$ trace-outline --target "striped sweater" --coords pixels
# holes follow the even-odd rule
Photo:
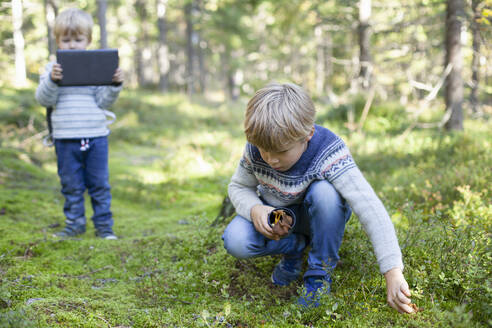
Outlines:
[[[280,172],[273,169],[263,160],[257,147],[247,143],[244,153],[228,187],[229,196],[238,214],[249,220],[252,206],[262,204],[259,195],[269,204],[275,207],[301,203],[309,186],[313,181],[327,179],[347,202],[358,217],[371,242],[382,274],[395,267],[403,268],[402,258],[395,231],[389,216],[382,203],[362,174],[355,163],[348,149],[342,140],[328,129],[315,124],[315,132],[306,150],[295,164],[288,171]]]
[[[123,86],[88,86],[60,87],[50,79],[50,75],[54,62],[47,63],[45,71],[40,77],[40,82],[35,95],[38,102],[45,107],[55,106],[51,116],[54,139],[67,139],[90,138],[103,136],[107,136],[110,132],[107,126],[112,122],[107,120],[106,115],[115,116],[110,112],[106,111],[116,100]]]

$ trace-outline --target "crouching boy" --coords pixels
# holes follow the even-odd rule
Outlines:
[[[388,304],[400,312],[412,313],[409,287],[402,273],[402,257],[393,225],[383,205],[356,165],[347,147],[339,137],[324,127],[314,124],[315,108],[308,94],[299,86],[292,84],[270,84],[257,92],[248,104],[244,124],[247,143],[242,157],[229,185],[229,196],[238,214],[225,229],[223,236],[225,249],[232,255],[242,259],[270,255],[282,254],[283,258],[274,268],[271,278],[274,285],[285,286],[300,277],[304,251],[309,247],[307,269],[303,276],[305,292],[297,301],[302,307],[319,306],[319,295],[330,292],[331,274],[339,259],[338,253],[346,224],[353,210],[360,220],[372,243],[380,269],[386,280]],[[285,235],[278,234],[269,220],[270,213],[279,206],[287,210],[295,220],[288,216],[292,232]]]

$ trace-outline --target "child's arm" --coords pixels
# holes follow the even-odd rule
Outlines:
[[[348,169],[331,182],[337,190],[348,203],[359,219],[372,244],[379,266],[380,272],[383,274],[394,268],[398,268],[403,269],[402,256],[394,228],[391,220],[383,204],[356,165]]]
[[[248,161],[243,156],[228,186],[228,194],[230,199],[238,214],[251,221],[251,211],[254,206],[259,205],[263,205],[263,203],[258,196],[256,192],[256,189],[259,183],[255,176],[252,173],[249,167]]]
[[[255,229],[266,237],[272,239],[278,239],[279,237],[274,234],[272,229],[268,224],[268,215],[274,207],[269,206],[264,206],[256,191],[259,183],[254,174],[248,157],[248,146],[246,146],[244,153],[228,187],[229,197],[236,210],[237,213],[243,217],[253,222]]]
[[[258,185],[258,181],[249,168],[248,161],[243,157],[234,174],[228,187],[228,191],[229,197],[236,210],[237,213],[243,217],[253,222],[255,229],[267,238],[277,240],[280,238],[274,234],[272,229],[268,224],[268,215],[274,208],[270,206],[265,206],[256,193],[256,188]]]
[[[412,313],[413,309],[408,305],[410,302],[410,292],[406,281],[402,273],[403,268],[402,257],[394,227],[388,214],[382,203],[370,185],[356,166],[354,166],[332,181],[335,187],[347,201],[358,217],[370,239],[380,268],[380,272],[384,274],[387,286],[387,300],[389,305],[400,312]]]
[[[122,85],[124,81],[123,73],[121,69],[117,68],[113,76],[113,85],[109,86],[100,86],[96,88],[96,93],[95,97],[98,107],[104,109],[108,109],[116,100],[122,88]]]
[[[56,64],[52,62],[46,65],[45,71],[40,77],[40,81],[37,89],[36,90],[35,98],[42,106],[47,107],[56,105],[56,103],[58,96],[58,86],[52,78],[52,74],[53,70]]]

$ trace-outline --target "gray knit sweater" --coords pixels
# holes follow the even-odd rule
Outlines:
[[[381,274],[395,267],[403,268],[402,257],[393,225],[388,214],[383,205],[356,165],[348,149],[341,139],[326,128],[315,124],[315,132],[306,150],[295,164],[287,172],[278,172],[273,169],[262,159],[258,149],[247,142],[244,153],[229,185],[229,196],[238,214],[249,220],[252,207],[258,204],[262,204],[259,195],[269,204],[276,207],[300,203],[304,197],[308,187],[315,180],[321,180],[325,179],[330,182],[346,201],[357,215],[372,243]]]
[[[60,87],[50,79],[50,75],[54,63],[50,62],[46,66],[45,72],[40,77],[40,82],[35,95],[38,102],[45,107],[54,106],[51,118],[52,122],[54,139],[67,139],[90,138],[103,136],[107,136],[110,132],[107,125],[113,122],[107,120],[106,115],[115,117],[111,112],[106,111],[116,100],[123,86],[92,86]]]

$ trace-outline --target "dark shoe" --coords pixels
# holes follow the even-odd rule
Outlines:
[[[116,240],[119,238],[111,231],[106,231],[102,232],[96,231],[96,236],[103,239],[110,240]]]
[[[63,238],[74,237],[85,233],[86,230],[84,226],[73,226],[67,225],[64,229],[58,232],[53,235],[55,237]]]
[[[271,276],[271,280],[273,284],[280,286],[287,286],[293,281],[297,280],[301,273],[302,263],[303,257],[302,259],[302,252],[299,258],[289,258],[286,256],[277,264]]]
[[[305,308],[318,307],[320,298],[321,295],[330,293],[331,279],[327,276],[311,276],[304,279],[304,283],[305,291],[303,295],[299,297],[297,303]]]
[[[293,281],[297,280],[300,275],[302,267],[304,250],[306,247],[306,241],[304,235],[297,235],[297,248],[294,254],[286,254],[282,259],[276,266],[271,276],[271,280],[273,284],[280,286],[285,286],[289,285]]]

